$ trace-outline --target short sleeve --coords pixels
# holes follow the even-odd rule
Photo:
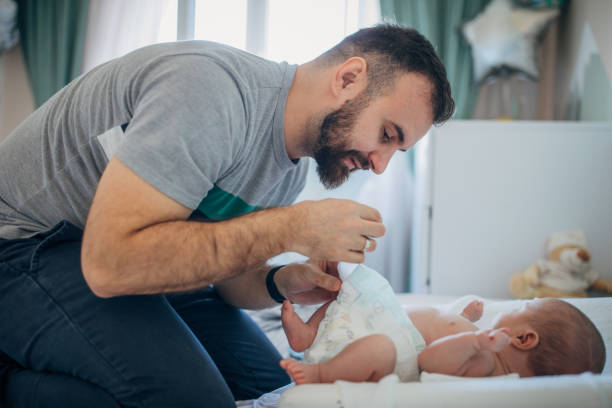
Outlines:
[[[155,188],[188,208],[195,209],[215,183],[231,166],[244,143],[247,119],[239,81],[208,56],[190,55],[167,56],[148,64],[134,79],[130,85],[133,89],[128,92],[133,98],[134,113],[126,128],[124,140],[116,155],[122,162]]]

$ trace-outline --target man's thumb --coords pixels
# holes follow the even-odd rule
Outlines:
[[[340,289],[341,285],[341,280],[338,278],[334,276],[327,274],[323,274],[325,275],[321,278],[322,282],[322,286],[321,284],[320,286],[330,291],[337,291]]]

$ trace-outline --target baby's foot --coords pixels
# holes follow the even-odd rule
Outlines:
[[[280,366],[287,371],[287,372],[292,379],[297,385],[313,383],[320,383],[319,367],[318,363],[313,365],[301,363],[291,358],[287,358],[280,361]]]
[[[461,313],[461,315],[467,319],[472,322],[476,322],[482,317],[483,311],[483,302],[479,300],[473,300],[465,307]]]
[[[287,300],[285,300],[282,305],[281,310],[281,315],[282,325],[290,345],[293,350],[300,352],[311,346],[312,343],[316,334],[311,327],[304,323],[294,309],[291,303]]]

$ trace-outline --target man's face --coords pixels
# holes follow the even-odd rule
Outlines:
[[[319,177],[326,188],[336,188],[347,180],[350,172],[359,169],[371,169],[377,174],[382,174],[395,151],[408,149],[424,136],[432,124],[430,93],[431,85],[425,77],[414,73],[400,75],[396,80],[392,90],[386,94],[370,100],[365,91],[361,92],[358,96],[346,102],[337,110],[326,115],[320,126],[320,133],[314,152]]]

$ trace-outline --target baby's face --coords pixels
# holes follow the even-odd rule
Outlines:
[[[505,327],[509,328],[518,327],[528,322],[528,318],[534,313],[537,313],[538,309],[548,301],[545,299],[535,299],[524,303],[520,308],[502,312],[496,316],[493,322],[493,328],[500,328]]]

